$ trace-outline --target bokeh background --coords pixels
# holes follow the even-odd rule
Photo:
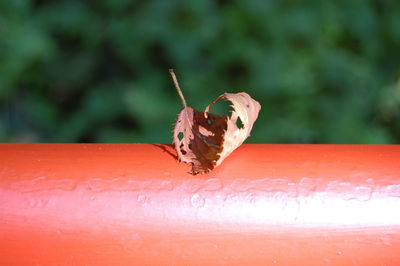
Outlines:
[[[349,0],[326,1],[266,0],[220,1],[202,0],[187,1],[167,0],[108,0],[86,1],[15,0],[0,2],[0,142],[147,142],[170,143],[174,120],[182,107],[167,70],[174,67],[189,105],[200,110],[224,92],[246,91],[262,104],[262,110],[247,143],[400,143],[400,0]]]

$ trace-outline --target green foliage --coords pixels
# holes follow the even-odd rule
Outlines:
[[[192,1],[120,0],[80,1],[17,0],[0,2],[0,142],[170,142],[173,123],[181,107],[167,69],[174,68],[189,105],[200,110],[225,91],[232,92],[246,91],[262,104],[262,109],[248,142],[267,143],[400,143],[400,2],[396,0],[313,1],[264,1],[250,0],[224,1],[198,0]]]

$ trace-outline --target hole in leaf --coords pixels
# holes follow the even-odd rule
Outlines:
[[[180,141],[182,140],[184,135],[183,134],[181,131],[178,135],[179,142]]]
[[[244,127],[243,123],[240,118],[241,117],[238,117],[236,122],[236,126],[240,129],[242,129]]]
[[[212,121],[209,117],[207,120],[208,125],[211,125],[212,123]]]
[[[186,155],[187,152],[184,150],[182,149],[180,150],[183,155]]]
[[[210,111],[210,113],[219,115],[224,116],[229,116],[231,111],[234,109],[231,106],[232,103],[231,102],[226,100],[227,99],[224,99],[220,101],[217,104],[213,105]]]
[[[189,143],[188,147],[191,151],[192,147],[191,143]]]

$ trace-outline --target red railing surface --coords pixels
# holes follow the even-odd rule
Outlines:
[[[170,145],[148,144],[0,144],[0,265],[400,265],[400,145],[243,145],[235,151],[215,170],[207,174],[192,176],[189,165],[178,162]]]

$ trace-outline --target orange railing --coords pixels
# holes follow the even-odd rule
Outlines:
[[[400,146],[394,145],[243,145],[210,174],[193,176],[188,174],[189,166],[176,161],[172,146],[152,144],[3,144],[0,147],[0,265],[265,265],[400,265]]]

